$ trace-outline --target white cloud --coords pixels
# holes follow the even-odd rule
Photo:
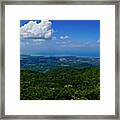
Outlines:
[[[59,45],[68,45],[73,42],[69,40],[64,40],[62,41],[57,41],[56,44]]]
[[[82,48],[86,46],[79,44],[78,44],[71,44],[67,47],[76,48]]]
[[[44,42],[46,40],[42,39],[34,39],[31,41],[36,42]]]
[[[35,45],[42,45],[46,42],[38,41],[36,41],[31,44],[29,44],[34,46]]]
[[[53,39],[51,40],[56,40],[57,37],[55,36],[51,38]]]
[[[69,44],[68,47],[73,48],[90,48],[99,47],[99,44],[86,42],[85,43],[81,43],[73,44]]]
[[[68,39],[70,37],[66,35],[64,36],[60,36],[60,39],[63,40]]]
[[[52,37],[53,30],[52,29],[52,22],[47,20],[46,21],[42,21],[39,23],[38,23],[35,21],[30,21],[26,24],[20,28],[20,35],[22,38],[26,38],[41,39],[46,39],[44,40],[49,39]]]
[[[64,41],[60,41],[62,42],[56,42],[56,44],[66,44],[68,42]]]

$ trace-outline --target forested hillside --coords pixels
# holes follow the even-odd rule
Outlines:
[[[99,67],[92,67],[80,69],[67,67],[61,67],[56,69],[50,70],[44,73],[30,70],[21,70],[20,73],[21,73],[20,78],[20,99],[23,100],[99,100],[100,98],[100,71]]]

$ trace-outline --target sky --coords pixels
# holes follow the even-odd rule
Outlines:
[[[20,50],[21,54],[34,55],[65,55],[89,56],[95,56],[99,57],[100,55],[100,21],[98,20],[20,20]]]

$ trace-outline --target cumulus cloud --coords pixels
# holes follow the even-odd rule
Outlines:
[[[66,35],[64,36],[60,36],[60,39],[63,40],[68,39],[70,37]]]
[[[26,24],[20,28],[20,35],[22,38],[26,38],[41,39],[46,39],[44,40],[49,39],[53,38],[52,37],[53,30],[52,27],[52,22],[47,20],[46,21],[44,20],[42,21],[39,23],[38,23],[35,21],[30,21]]]

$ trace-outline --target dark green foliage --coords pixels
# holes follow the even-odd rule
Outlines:
[[[69,68],[62,67],[56,69],[50,70],[45,73],[38,72],[27,70],[21,70],[20,72],[21,74],[20,79],[21,77],[20,84],[20,99],[23,100],[73,100],[99,100],[100,98],[100,69],[97,67],[83,68],[85,69]]]

